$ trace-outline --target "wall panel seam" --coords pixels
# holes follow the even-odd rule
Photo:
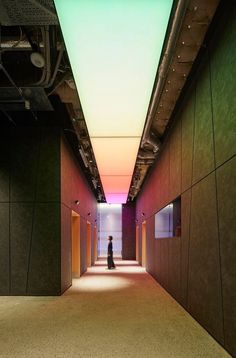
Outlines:
[[[191,227],[192,207],[192,196],[193,184],[191,185],[190,194],[190,201],[189,205],[190,209],[189,218],[188,238],[187,259],[187,274],[186,293],[186,306],[189,311],[189,275],[190,257],[190,253],[191,233]],[[192,157],[191,176],[191,184],[193,181],[193,169],[194,157],[194,153],[195,133],[195,129],[196,109],[196,85],[195,83],[194,92],[194,102],[193,107],[194,105],[193,112],[193,133],[192,152]]]
[[[179,301],[182,301],[182,295],[183,279],[182,274],[183,276],[182,263],[182,246],[183,248],[182,241],[182,236],[181,238],[179,248],[179,256],[180,260],[179,265]],[[182,115],[181,117],[180,123],[181,131],[181,144],[180,142],[181,150],[180,154],[181,162],[180,160],[181,164],[180,177],[181,175],[180,182],[180,196],[182,200],[182,181],[183,183],[182,176],[182,163],[183,161],[182,156],[183,144],[182,146],[183,136],[183,132],[182,119]],[[181,217],[182,206],[182,202],[181,200],[180,215],[180,219]],[[181,226],[181,223],[180,224]]]
[[[12,159],[12,131],[10,131],[10,158],[9,175],[9,222],[8,220],[9,228],[9,236],[8,240],[9,244],[9,262],[8,260],[9,268],[9,294],[11,294],[11,284],[12,286],[11,279],[11,177]]]
[[[180,193],[183,194],[185,193],[194,187],[209,176],[210,175],[212,174],[220,168],[227,164],[229,161],[233,160],[236,156],[236,154],[233,155],[223,163],[220,163],[222,164],[216,166],[216,168],[211,171],[203,177],[197,181],[195,182],[183,191]]]
[[[29,276],[31,261],[32,246],[33,236],[33,231],[35,223],[36,202],[37,194],[38,181],[39,173],[39,167],[41,150],[42,140],[42,130],[40,130],[40,135],[38,149],[37,158],[38,158],[37,162],[37,166],[35,171],[36,173],[35,177],[34,190],[34,197],[32,214],[31,231],[29,246],[28,259],[27,271],[26,288],[26,294],[29,293]]]
[[[220,235],[219,220],[219,214],[218,193],[217,182],[216,169],[214,174],[215,185],[215,189],[216,207],[217,223],[218,245],[219,268],[220,280],[220,286],[221,308],[222,319],[223,341],[224,346],[225,344],[225,332],[224,311],[224,303],[223,290],[222,269],[221,245]],[[211,104],[211,118],[212,122],[213,144],[214,166],[216,168],[216,158],[215,141],[215,137],[214,116],[213,98],[212,91],[212,74],[211,61],[209,53],[209,50],[207,49],[208,60],[209,70],[210,88]]]

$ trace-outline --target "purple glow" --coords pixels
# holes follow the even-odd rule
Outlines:
[[[113,193],[110,193],[106,194],[106,199],[107,203],[112,204],[121,204],[126,203],[127,199],[127,193],[117,193],[119,194]]]

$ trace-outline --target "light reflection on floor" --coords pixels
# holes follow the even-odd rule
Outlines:
[[[108,290],[113,291],[117,289],[118,290],[132,286],[132,280],[129,280],[124,278],[111,276],[111,275],[107,276],[103,276],[98,274],[97,275],[93,277],[89,276],[84,276],[80,279],[77,279],[73,280],[73,287],[72,289],[77,291],[84,292],[84,291],[89,292],[110,291]]]
[[[145,273],[145,269],[139,266],[136,261],[125,261],[117,260],[115,261],[116,267],[114,270],[107,270],[106,260],[104,259],[96,262],[95,266],[88,268],[87,272],[83,276],[78,279],[73,279],[73,283],[70,291],[77,292],[91,292],[112,291],[121,290],[135,285],[135,281],[132,275],[143,274]]]

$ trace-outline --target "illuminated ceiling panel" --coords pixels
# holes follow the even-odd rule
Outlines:
[[[107,193],[106,195],[106,199],[107,203],[114,204],[119,204],[126,203],[127,199],[127,194],[129,193]]]
[[[100,175],[132,175],[139,146],[140,138],[128,138],[121,137],[117,138],[91,138],[91,142],[94,150],[99,171]]]
[[[55,3],[81,102],[100,175],[132,175],[154,82],[164,38],[172,5],[172,0],[66,0],[55,0]],[[130,143],[130,149],[126,143],[124,150],[123,145],[124,141]],[[136,137],[134,146],[133,137]]]
[[[113,193],[119,191],[117,192],[123,193],[128,191],[129,189],[132,177],[133,176],[120,176],[122,175],[114,176],[102,176],[101,174],[101,179],[104,190],[107,193]]]

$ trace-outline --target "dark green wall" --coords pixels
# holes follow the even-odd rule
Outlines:
[[[192,82],[188,88],[175,119],[175,124],[166,140],[159,158],[138,199],[136,213],[140,226],[143,219],[140,213],[144,212],[147,223],[147,270],[227,349],[231,354],[236,355],[236,221],[236,102],[236,16],[235,1],[225,1],[223,9],[213,31]],[[154,240],[154,213],[181,194],[182,208],[182,238]],[[231,3],[231,8],[227,7]]]
[[[48,295],[60,293],[60,172],[60,129],[53,127],[20,127],[8,129],[1,128],[0,141],[0,213],[1,229],[0,252],[0,295]]]
[[[1,128],[0,141],[0,226],[1,230],[0,239],[0,295],[58,295],[64,292],[72,284],[71,267],[71,216],[72,210],[77,212],[80,216],[81,258],[81,274],[87,269],[86,255],[87,221],[91,223],[92,233],[92,262],[94,262],[94,250],[93,239],[96,215],[97,202],[77,162],[69,145],[62,134],[60,127],[41,127],[37,126],[31,127]],[[75,200],[80,200],[80,206],[75,205]]]

